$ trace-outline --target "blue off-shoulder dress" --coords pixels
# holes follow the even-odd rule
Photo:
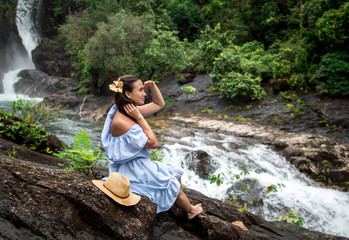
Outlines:
[[[111,162],[109,166],[109,175],[114,172],[117,172],[127,177],[130,182],[130,189],[133,193],[148,197],[152,201],[157,204],[157,213],[169,210],[176,200],[180,190],[180,184],[178,180],[183,174],[183,170],[169,163],[164,163],[150,160],[149,156],[152,150],[145,147],[145,145],[148,139],[140,125],[136,124],[125,134],[114,138],[111,134],[111,123],[117,109],[116,105],[113,105],[106,118],[101,138],[107,157]]]

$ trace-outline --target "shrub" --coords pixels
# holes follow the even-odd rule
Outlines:
[[[178,73],[191,65],[189,58],[188,49],[189,49],[187,40],[185,38],[182,42],[178,37],[178,31],[173,31],[167,30],[162,27],[154,32],[154,37],[149,47],[145,51],[147,58],[151,65],[155,79],[160,79],[160,78],[172,73]],[[149,78],[153,78],[151,75]]]
[[[183,86],[181,89],[182,92],[187,95],[187,97],[186,101],[189,101],[189,95],[192,94],[196,94],[197,92],[197,91],[194,87],[190,86],[186,85],[188,86]]]
[[[200,65],[198,66],[199,70],[204,70],[208,72],[211,72],[213,68],[213,63],[215,60],[224,49],[232,44],[233,37],[227,32],[221,32],[221,25],[218,23],[213,30],[210,26],[206,26],[204,30],[201,31],[201,35],[200,39],[197,43],[201,53]]]
[[[348,43],[349,37],[349,30],[348,32],[349,24],[349,1],[340,7],[340,9],[331,9],[325,12],[322,17],[317,20],[316,25],[317,35],[319,39],[324,45],[328,49],[338,49],[338,47],[342,46],[346,48]]]
[[[0,137],[8,139],[16,143],[24,146],[32,150],[37,150],[38,147],[47,140],[47,134],[43,125],[35,123],[32,119],[28,122],[23,121],[9,113],[0,110]]]
[[[349,54],[342,52],[334,52],[336,53],[331,53],[324,55],[321,59],[320,63],[319,63],[311,80],[316,83],[316,90],[318,94],[323,94],[331,96],[349,96],[349,81],[348,77],[349,61]]]
[[[259,77],[255,78],[252,77],[251,74],[246,74],[248,73],[243,74],[235,72],[230,72],[218,83],[218,89],[221,91],[222,95],[228,98],[233,98],[241,96],[248,96],[251,100],[256,100],[265,99],[266,93],[262,87],[258,84],[262,81]]]
[[[36,101],[32,100],[27,100],[21,99],[17,101],[12,103],[12,109],[13,115],[19,118],[25,122],[30,123],[38,122],[41,123],[48,122],[56,120],[64,115],[62,111],[63,107],[61,105],[55,106],[57,107],[50,108],[46,106],[45,102],[43,102],[37,103]]]

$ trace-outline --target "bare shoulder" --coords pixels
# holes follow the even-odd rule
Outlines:
[[[131,129],[134,124],[135,126],[135,122],[125,116],[121,114],[115,114],[115,115],[112,121],[111,128],[111,133],[113,137],[121,136],[122,135],[126,133]]]

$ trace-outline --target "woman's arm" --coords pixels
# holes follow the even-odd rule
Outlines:
[[[125,107],[124,107],[127,114],[135,119],[140,126],[142,127],[143,131],[148,138],[147,143],[146,141],[145,147],[149,148],[150,149],[155,149],[158,147],[158,143],[157,139],[155,135],[151,129],[149,125],[140,112],[137,107],[136,107],[132,104],[126,104]]]
[[[148,88],[147,87],[151,90],[152,96],[152,102],[141,106],[137,106],[138,110],[141,112],[144,117],[151,115],[160,110],[165,106],[165,103],[161,93],[156,84],[152,81],[146,81],[144,84],[144,88]]]

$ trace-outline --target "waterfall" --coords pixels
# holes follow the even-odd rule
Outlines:
[[[11,68],[8,72],[4,74],[2,81],[4,88],[4,93],[0,95],[0,101],[14,101],[20,98],[24,98],[25,96],[16,95],[13,86],[19,79],[17,76],[20,71],[24,69],[35,69],[35,66],[32,60],[32,56],[31,52],[38,46],[40,39],[36,31],[32,13],[32,7],[35,0],[19,0],[17,4],[16,24],[20,38],[21,36],[23,46],[24,46],[27,52],[27,56],[23,56],[16,52],[14,57],[14,61]]]

